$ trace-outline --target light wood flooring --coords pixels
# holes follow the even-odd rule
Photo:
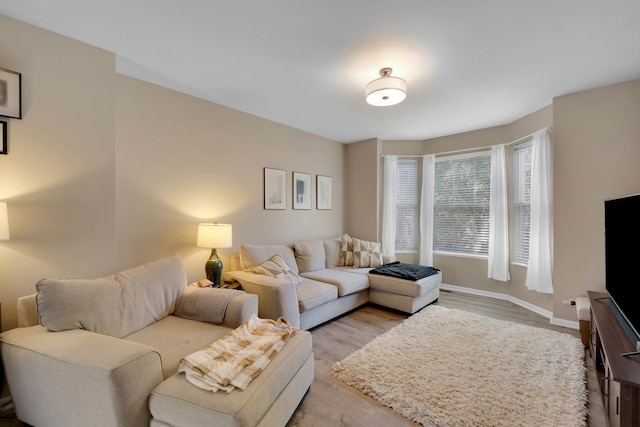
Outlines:
[[[354,311],[317,327],[311,331],[313,339],[313,349],[315,360],[315,378],[308,392],[286,427],[368,427],[413,426],[417,425],[369,397],[331,377],[330,370],[332,365],[360,348],[381,334],[402,322],[408,315],[371,305],[366,305]],[[509,302],[455,292],[441,291],[438,304],[446,307],[470,311],[503,320],[508,320],[569,333],[579,337],[578,331],[551,325],[547,319]],[[589,427],[606,427],[597,382],[591,360],[586,352],[586,364],[588,368],[589,406]],[[10,404],[7,411],[0,411],[0,427],[21,427],[25,425],[13,417]]]
[[[286,427],[360,427],[413,426],[417,424],[403,417],[394,411],[353,388],[331,377],[330,372],[332,365],[360,348],[379,335],[397,325],[407,318],[405,314],[372,305],[365,305],[359,309],[312,329],[313,349],[315,360],[315,378],[307,394]],[[546,328],[571,334],[579,337],[579,331],[549,324],[549,319],[509,302],[457,292],[441,291],[437,304],[447,307],[474,312],[498,319],[518,322],[532,326]],[[588,427],[606,427],[596,376],[587,350],[585,362],[588,369],[589,409]]]

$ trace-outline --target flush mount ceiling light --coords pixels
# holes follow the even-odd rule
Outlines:
[[[370,105],[379,106],[388,106],[395,105],[401,102],[406,98],[407,84],[403,79],[391,76],[392,68],[387,67],[380,69],[380,78],[372,81],[366,86],[366,100]]]

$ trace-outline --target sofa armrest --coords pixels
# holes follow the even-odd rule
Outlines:
[[[208,288],[186,287],[181,297],[176,304],[176,308],[174,315],[185,318],[211,323],[218,324],[231,328],[236,328],[246,321],[253,314],[258,314],[258,299],[256,295],[251,295],[241,291],[217,288]]]
[[[40,324],[40,320],[37,312],[36,293],[29,295],[17,298],[17,307],[18,327],[24,327],[35,326]]]
[[[300,316],[297,292],[295,285],[286,280],[274,278],[245,271],[235,271],[227,273],[240,283],[244,291],[258,296],[258,317],[277,320],[280,317],[285,318],[291,326],[300,327]]]
[[[254,314],[258,315],[259,304],[259,300],[257,295],[244,292],[231,300],[228,305],[224,320],[222,324],[224,326],[235,329],[236,328],[245,322]]]
[[[138,426],[149,424],[148,398],[150,393],[163,379],[161,357],[153,348],[145,345],[83,330],[52,332],[41,326],[33,326],[9,330],[0,335],[1,352],[8,384],[12,394],[18,419],[31,425],[98,425]]]

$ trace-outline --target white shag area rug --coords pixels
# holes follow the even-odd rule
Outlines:
[[[571,335],[553,331],[495,319],[463,311],[432,305],[422,310],[333,366],[332,371],[333,376],[367,394],[411,420],[424,426],[491,426],[495,427],[536,426],[565,427],[586,426],[587,410],[586,369],[584,365],[584,351],[580,339]]]

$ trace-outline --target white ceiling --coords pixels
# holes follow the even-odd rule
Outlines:
[[[347,144],[370,138],[419,140],[504,124],[549,105],[556,96],[640,77],[640,0],[315,0],[0,0],[1,13],[117,54],[117,71]],[[372,107],[364,102],[364,88],[385,65],[393,68],[393,75],[406,79],[409,94],[404,103],[390,107]]]

